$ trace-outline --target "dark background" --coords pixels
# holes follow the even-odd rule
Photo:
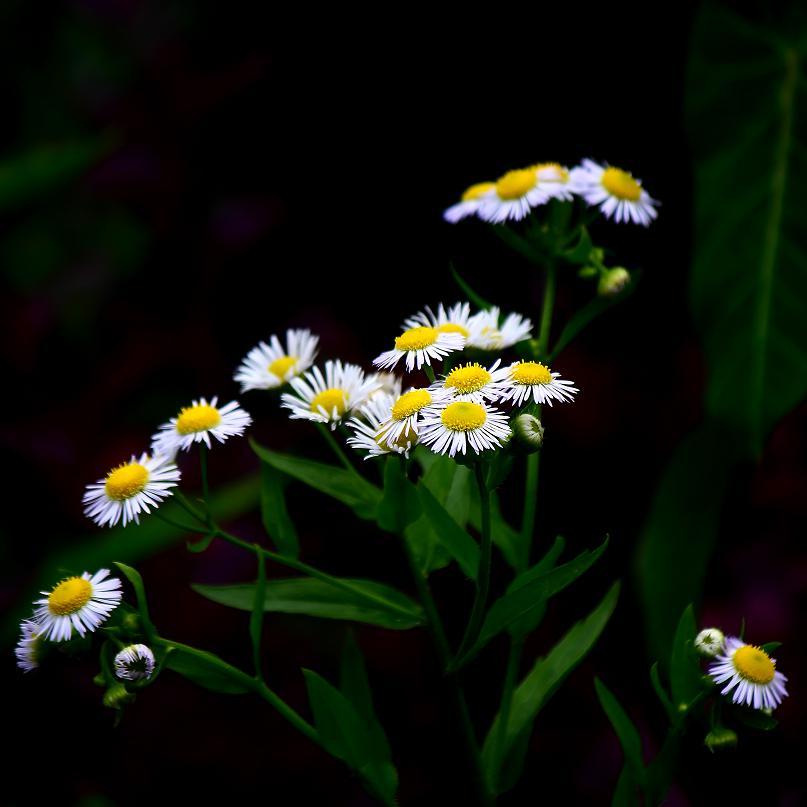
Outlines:
[[[2,154],[11,155],[32,146],[99,139],[99,154],[78,178],[0,213],[6,414],[0,426],[6,469],[0,598],[9,615],[51,583],[35,573],[46,555],[90,534],[105,539],[81,514],[82,487],[146,443],[156,426],[195,395],[237,396],[232,371],[252,344],[290,326],[307,326],[321,336],[322,354],[364,364],[387,347],[401,320],[425,305],[461,298],[447,270],[450,259],[483,295],[538,320],[541,280],[477,222],[446,226],[440,214],[467,185],[535,160],[592,157],[632,169],[663,204],[650,230],[601,223],[595,238],[612,248],[620,263],[644,270],[638,291],[564,351],[556,367],[583,389],[577,404],[549,411],[539,511],[539,548],[561,531],[575,550],[613,536],[605,564],[554,604],[528,651],[529,664],[597,601],[612,578],[626,582],[619,608],[595,651],[539,716],[523,782],[503,803],[608,803],[622,761],[617,742],[594,696],[592,675],[602,676],[639,725],[654,752],[665,721],[651,689],[641,619],[630,581],[633,546],[671,449],[700,420],[704,367],[687,309],[692,172],[681,116],[692,6],[642,16],[614,6],[599,12],[574,6],[524,19],[492,8],[490,18],[442,22],[413,10],[384,19],[361,15],[286,21],[267,7],[122,1],[49,4],[6,3],[1,13]],[[199,803],[325,799],[331,805],[371,803],[358,782],[261,703],[208,693],[169,673],[141,696],[116,730],[92,683],[93,659],[60,663],[23,677],[12,665],[10,633],[3,682],[12,722],[3,799],[9,803],[133,804],[176,795]],[[799,804],[799,771],[788,762],[804,716],[804,553],[807,411],[803,406],[776,427],[758,467],[741,469],[733,483],[700,616],[736,632],[744,615],[754,641],[783,640],[778,660],[793,685],[777,732],[743,737],[737,753],[712,757],[693,735],[671,805],[715,801]],[[357,629],[377,691],[377,708],[392,740],[404,804],[468,799],[468,778],[424,633]],[[251,561],[225,545],[191,556],[180,545],[140,563],[160,631],[249,665],[246,616],[200,599],[187,583],[239,581],[254,576]],[[398,546],[335,504],[292,486],[289,505],[299,523],[305,559],[337,574],[376,577],[411,590]],[[306,710],[300,666],[334,677],[344,625],[272,615],[267,621],[265,666],[271,683],[299,709]],[[313,429],[287,420],[270,396],[252,392],[240,399],[258,421],[253,433],[273,448],[323,455]],[[470,675],[469,688],[485,729],[497,703],[503,648],[498,645]],[[247,442],[234,440],[213,454],[213,485],[255,470]],[[456,571],[435,575],[436,594],[455,631],[471,592]],[[560,323],[592,294],[572,273],[562,283],[555,320]],[[248,516],[232,526],[245,535],[260,537],[260,520]],[[505,505],[518,513],[518,490]]]

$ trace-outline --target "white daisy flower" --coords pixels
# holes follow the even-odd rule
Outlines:
[[[261,342],[248,353],[234,376],[234,380],[240,383],[242,393],[248,390],[264,390],[279,387],[286,383],[292,378],[300,375],[312,365],[316,356],[319,338],[306,329],[295,330],[291,329],[286,331],[286,344],[285,349],[276,335],[272,335],[268,344]]]
[[[467,339],[471,336],[472,320],[469,303],[465,302],[456,304],[446,309],[441,302],[436,314],[428,306],[423,310],[405,321],[404,328],[410,329],[422,326],[433,328],[442,333],[458,333]]]
[[[588,205],[597,206],[607,218],[614,218],[616,222],[633,222],[647,227],[658,215],[655,207],[658,203],[642,188],[641,181],[637,180],[629,173],[616,167],[601,165],[587,158],[580,166],[572,169],[570,182],[575,191],[584,198]]]
[[[178,451],[190,449],[194,442],[204,442],[209,449],[211,445],[211,435],[221,443],[232,436],[240,436],[252,422],[250,415],[241,408],[237,401],[233,401],[221,407],[217,405],[217,397],[213,397],[209,402],[204,398],[192,401],[191,406],[182,408],[177,416],[161,426],[159,431],[152,437],[152,448],[155,453],[173,455]]]
[[[420,422],[426,408],[448,397],[443,393],[436,390],[420,388],[412,388],[392,401],[389,412],[378,430],[379,441],[393,446],[402,445],[411,440],[413,444],[420,430]]]
[[[74,629],[83,637],[88,630],[92,632],[107,619],[110,614],[120,603],[122,596],[120,579],[116,578],[108,578],[110,570],[102,569],[92,576],[86,571],[82,575],[64,579],[49,592],[41,592],[46,598],[35,601],[34,619],[40,627],[42,637],[55,642],[70,640]]]
[[[718,628],[707,628],[700,631],[697,635],[694,641],[694,646],[699,655],[708,658],[714,658],[724,650],[725,636]]]
[[[140,512],[150,513],[150,507],[158,507],[166,497],[172,495],[171,488],[176,486],[180,478],[180,472],[175,464],[162,455],[149,456],[145,451],[138,460],[134,455],[128,463],[124,463],[111,470],[106,477],[86,486],[86,491],[83,497],[84,513],[100,526],[114,526],[121,521],[123,526],[132,521],[139,524]]]
[[[424,411],[420,433],[420,441],[434,452],[454,457],[457,452],[465,454],[468,446],[477,454],[500,446],[510,438],[511,432],[506,415],[486,404],[469,401],[454,401],[447,404],[441,403],[431,406]]]
[[[133,644],[124,648],[115,655],[114,662],[115,674],[117,678],[132,681],[145,680],[151,677],[155,667],[155,656],[149,647],[143,644]]]
[[[20,624],[21,636],[15,650],[15,655],[17,659],[17,666],[26,672],[28,672],[39,667],[39,658],[43,641],[42,634],[42,628],[36,622],[26,619]]]
[[[502,385],[501,401],[512,401],[514,406],[520,407],[532,397],[534,403],[552,405],[553,400],[564,402],[574,400],[574,396],[579,390],[569,381],[560,378],[560,374],[552,371],[546,366],[538,362],[530,361],[514,362],[508,369]]]
[[[569,169],[558,163],[546,162],[533,165],[537,172],[539,186],[551,197],[564,201],[573,201],[575,193]]]
[[[444,220],[450,223],[456,223],[462,219],[477,213],[485,200],[492,197],[495,193],[496,183],[490,182],[483,182],[474,184],[465,190],[461,197],[460,202],[453,205],[444,211],[443,216]]]
[[[364,459],[385,455],[392,451],[403,454],[408,458],[410,450],[417,442],[417,433],[413,430],[406,430],[401,432],[398,437],[388,444],[381,429],[384,424],[390,421],[393,405],[396,399],[387,394],[378,394],[360,408],[360,417],[351,418],[348,425],[354,432],[354,436],[347,438],[347,444],[354,448],[368,452]]]
[[[786,677],[775,669],[776,662],[761,648],[747,644],[737,637],[727,637],[724,651],[709,668],[709,673],[716,684],[727,683],[720,693],[725,695],[734,690],[732,697],[733,703],[744,704],[756,709],[775,709],[788,694],[784,684]]]
[[[514,345],[532,337],[532,324],[531,320],[515,313],[509,314],[500,326],[500,309],[494,306],[489,309],[480,311],[472,317],[469,323],[471,334],[468,340],[468,346],[486,350],[500,350]]]
[[[477,363],[469,363],[455,367],[447,374],[433,384],[431,390],[445,393],[454,399],[461,400],[470,400],[481,403],[487,400],[495,401],[500,395],[502,391],[502,383],[509,373],[509,368],[499,369],[500,361],[498,358],[488,369]]]
[[[509,171],[496,181],[493,191],[483,195],[481,204],[477,212],[479,217],[491,223],[502,223],[512,219],[517,221],[526,217],[532,208],[545,204],[552,197],[539,181],[538,172],[535,166]]]
[[[391,350],[384,352],[374,359],[374,365],[386,369],[391,369],[397,365],[400,360],[405,359],[406,370],[411,371],[416,366],[418,370],[424,365],[430,365],[433,360],[441,360],[447,355],[452,352],[461,350],[465,347],[466,339],[461,333],[441,331],[434,327],[423,325],[407,328],[400,336],[395,338],[395,347]]]
[[[281,400],[283,407],[291,410],[290,419],[304,419],[321,423],[328,423],[333,431],[348,412],[361,406],[382,385],[377,376],[367,376],[359,366],[352,364],[344,364],[339,360],[326,362],[324,375],[318,367],[313,368],[300,377],[292,379],[290,383],[295,392],[283,394]]]

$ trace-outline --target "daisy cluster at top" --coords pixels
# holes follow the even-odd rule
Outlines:
[[[570,169],[557,163],[541,163],[507,172],[494,182],[483,182],[472,185],[463,194],[459,202],[444,211],[444,219],[452,224],[472,215],[494,224],[525,219],[532,209],[546,204],[552,200],[571,201],[576,197],[582,198],[587,205],[599,208],[603,215],[618,222],[631,222],[647,226],[657,217],[657,202],[642,188],[642,182],[623,169],[585,159],[580,165]]]

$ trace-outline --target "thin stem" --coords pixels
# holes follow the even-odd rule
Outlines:
[[[174,492],[175,499],[180,506],[191,516],[204,525],[208,526],[207,517],[191,503],[183,493],[177,489]]]
[[[157,518],[174,528],[185,532],[198,533],[206,531],[198,526],[187,524],[174,520],[158,510],[153,512]]]
[[[485,483],[483,465],[478,462],[474,465],[481,506],[481,538],[480,555],[477,579],[477,591],[468,624],[457,654],[458,659],[462,658],[478,637],[482,624],[489,591],[492,548],[490,521],[490,508],[489,493]]]
[[[303,718],[278,695],[262,681],[229,664],[214,654],[193,647],[185,644],[160,637],[155,637],[155,644],[161,645],[164,649],[173,648],[200,659],[206,664],[212,664],[222,673],[233,681],[263,698],[290,723],[305,736],[319,745],[322,745],[316,729]]]
[[[525,569],[529,564],[531,547],[535,524],[537,505],[537,494],[540,464],[540,451],[535,451],[526,457],[526,468],[525,487],[521,528],[522,546],[523,556],[522,561]]]
[[[539,334],[538,341],[540,354],[542,357],[549,354],[549,338],[556,293],[556,283],[557,269],[554,262],[549,262],[547,268]]]
[[[494,776],[498,779],[504,759],[506,748],[506,739],[516,680],[518,673],[524,642],[524,636],[510,636],[510,642],[509,651],[501,702],[497,735],[495,739],[494,754]]]
[[[325,425],[321,423],[316,423],[321,435],[329,446],[340,462],[347,470],[356,475],[360,475],[350,460],[334,437],[329,428]]]
[[[385,610],[396,611],[410,619],[415,616],[414,612],[384,598],[373,594],[365,589],[360,588],[343,579],[334,577],[314,567],[290,557],[279,554],[267,549],[248,542],[214,525],[212,534],[236,546],[256,554],[261,554],[267,559],[305,574],[374,604],[383,606]]]

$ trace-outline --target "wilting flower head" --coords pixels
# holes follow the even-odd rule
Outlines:
[[[43,590],[44,599],[35,601],[34,619],[41,629],[41,637],[56,642],[68,640],[72,637],[74,628],[82,638],[88,631],[93,631],[108,618],[111,613],[120,603],[122,596],[120,579],[109,577],[109,570],[102,569],[93,575],[85,572],[80,576],[69,577],[61,581],[49,592]]]
[[[144,680],[150,678],[155,668],[155,656],[149,647],[143,644],[133,644],[126,647],[116,654],[114,661],[115,674],[118,678],[128,680]]]
[[[724,651],[709,668],[709,673],[717,685],[727,682],[721,691],[724,696],[733,690],[732,699],[734,703],[745,704],[755,709],[772,709],[778,706],[788,694],[785,685],[787,678],[776,670],[775,661],[761,648],[748,644],[736,637],[730,637],[726,639]]]
[[[15,650],[15,655],[17,659],[17,664],[23,671],[28,672],[38,667],[42,641],[42,629],[36,622],[26,619],[20,624],[21,636]]]
[[[172,494],[171,488],[175,487],[180,477],[180,473],[176,465],[164,456],[156,455],[152,457],[143,452],[139,460],[133,455],[128,463],[124,463],[109,471],[105,478],[87,486],[83,499],[85,515],[91,518],[100,526],[114,526],[120,522],[125,526],[132,521],[139,523],[140,512],[150,513],[150,508],[157,508],[164,499]]]
[[[289,329],[286,333],[286,343],[284,348],[276,334],[270,337],[269,344],[261,342],[248,353],[234,376],[234,380],[240,383],[242,392],[254,389],[269,389],[281,386],[292,378],[300,375],[312,365],[317,352],[318,338],[306,329]]]

